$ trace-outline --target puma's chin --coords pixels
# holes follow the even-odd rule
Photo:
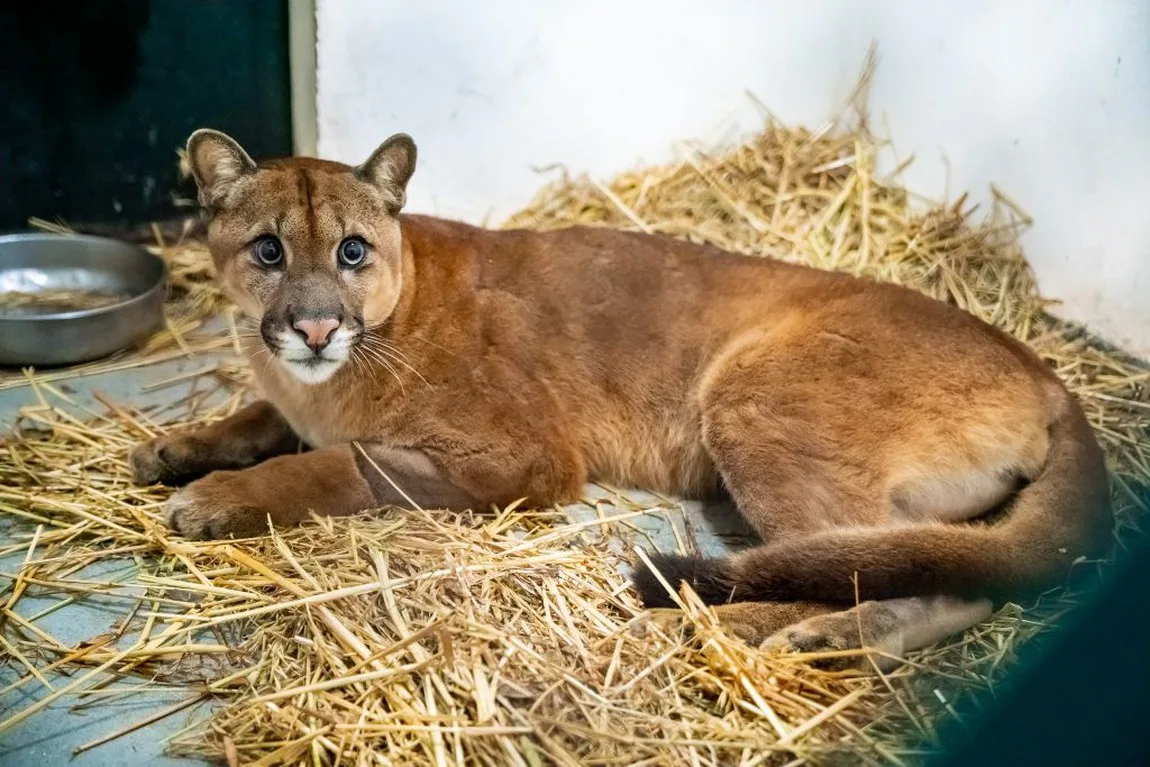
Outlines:
[[[345,360],[322,355],[313,355],[312,357],[292,359],[280,357],[280,363],[300,382],[311,385],[323,383],[331,378],[343,364]]]

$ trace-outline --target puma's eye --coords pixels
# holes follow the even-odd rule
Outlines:
[[[261,238],[255,243],[253,250],[254,255],[259,264],[269,267],[278,265],[283,260],[283,251],[281,243],[275,238],[270,236]]]
[[[342,266],[353,267],[360,265],[366,257],[367,251],[366,247],[363,241],[358,238],[352,237],[342,241],[338,250],[338,257],[339,261]]]

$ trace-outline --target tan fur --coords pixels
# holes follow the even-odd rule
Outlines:
[[[244,533],[300,520],[304,507],[330,514],[407,501],[397,484],[418,504],[500,505],[522,497],[541,505],[573,501],[591,478],[695,497],[726,489],[765,544],[730,560],[694,563],[667,557],[656,560],[672,580],[691,580],[707,601],[800,601],[840,605],[853,601],[855,573],[865,600],[947,595],[975,601],[1057,582],[1078,555],[1096,555],[1108,542],[1110,515],[1102,456],[1080,410],[1053,373],[1027,347],[970,315],[907,289],[770,260],[744,257],[666,237],[578,227],[551,232],[493,231],[423,216],[397,215],[416,154],[407,137],[391,138],[360,168],[304,158],[256,164],[222,134],[198,132],[189,142],[189,157],[211,218],[208,240],[225,290],[274,341],[300,310],[339,318],[354,340],[350,359],[321,383],[306,383],[256,338],[248,349],[277,449],[284,451],[283,424],[326,457],[284,456],[219,480],[213,473],[181,490],[172,502],[173,524],[191,536]],[[192,437],[176,436],[141,448],[135,460],[141,482],[244,465],[233,453],[262,429],[244,415]],[[282,270],[256,265],[251,244],[260,234],[277,236],[286,254]],[[354,234],[369,244],[369,259],[357,270],[336,267],[339,243]],[[1005,504],[1014,504],[1002,526],[965,524]],[[659,589],[640,571],[636,581],[648,603],[660,603]],[[337,484],[317,471],[363,478]],[[167,464],[159,471],[151,458],[166,446]],[[215,452],[208,443],[221,438],[230,447]],[[270,453],[265,444],[249,464]]]
[[[873,664],[883,671],[891,671],[908,651],[928,646],[984,620],[993,613],[990,599],[965,600],[942,595],[864,602],[850,609],[814,614],[778,629],[756,643],[764,649],[779,649],[815,654],[814,661],[825,668],[866,670]]]

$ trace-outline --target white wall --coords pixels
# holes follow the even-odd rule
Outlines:
[[[745,92],[752,91],[785,121],[817,125],[837,112],[853,86],[869,43],[877,40],[880,61],[871,97],[872,115],[890,132],[900,156],[918,156],[904,180],[914,191],[940,198],[966,190],[983,197],[992,181],[1018,200],[1037,220],[1024,242],[1044,292],[1065,299],[1061,314],[1087,322],[1095,331],[1150,357],[1150,218],[1141,208],[1150,203],[1150,3],[1127,0],[970,0],[959,3],[919,0],[589,0],[488,0],[482,3],[442,0],[317,0],[317,108],[320,155],[358,163],[390,132],[409,131],[420,146],[420,165],[410,188],[410,210],[495,223],[527,201],[546,178],[531,169],[557,163],[605,177],[640,163],[668,160],[678,139],[729,140],[760,125]]]

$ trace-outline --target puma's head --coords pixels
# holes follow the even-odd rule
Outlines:
[[[396,216],[405,202],[405,188],[415,168],[416,148],[410,137],[400,133],[388,139],[358,168],[305,157],[255,163],[236,141],[217,131],[203,129],[192,133],[187,144],[188,160],[199,191],[200,202],[209,212],[208,242],[225,294],[259,324],[259,333],[271,356],[304,383],[327,381],[348,359],[367,332],[387,321],[400,297],[402,274],[401,234]]]

